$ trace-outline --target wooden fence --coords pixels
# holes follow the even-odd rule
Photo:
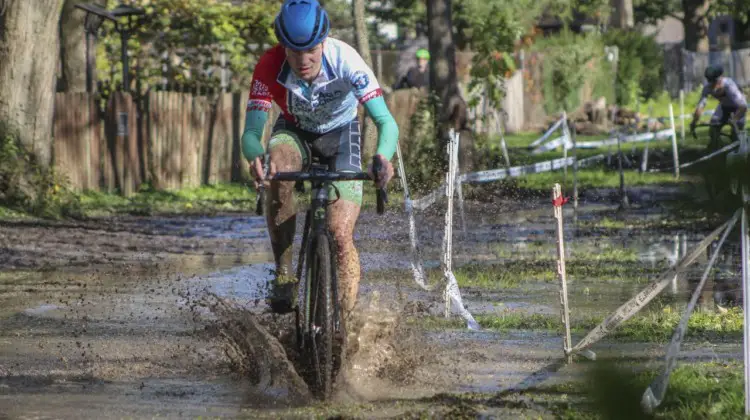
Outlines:
[[[216,95],[196,95],[187,93],[154,91],[139,100],[126,93],[114,93],[101,112],[96,97],[85,93],[57,93],[55,98],[54,137],[54,163],[59,172],[65,174],[74,188],[80,190],[118,191],[125,195],[133,194],[145,182],[149,182],[157,189],[169,190],[243,179],[247,165],[241,155],[240,140],[244,122],[247,93],[224,93]],[[278,112],[275,108],[267,124],[266,139]]]

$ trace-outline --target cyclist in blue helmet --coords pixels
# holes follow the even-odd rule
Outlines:
[[[255,67],[247,108],[245,129],[242,138],[242,150],[250,165],[256,184],[263,182],[264,165],[268,165],[270,176],[279,171],[299,171],[315,156],[337,171],[361,172],[360,128],[357,116],[358,107],[361,103],[378,128],[377,156],[383,164],[379,186],[385,185],[394,174],[390,160],[395,152],[398,135],[398,128],[384,101],[382,90],[374,74],[354,48],[339,40],[329,37],[330,23],[327,13],[316,0],[286,0],[273,25],[279,44],[264,53]],[[293,311],[296,301],[297,284],[292,272],[292,245],[295,232],[296,214],[292,182],[274,182],[269,185],[270,192],[265,212],[276,264],[276,271],[268,301],[273,312],[282,313]],[[340,182],[329,195],[333,202],[329,208],[329,224],[336,246],[341,305],[346,314],[352,310],[356,301],[360,275],[359,257],[353,241],[353,232],[362,202],[362,182]],[[280,110],[280,115],[275,122],[266,151],[260,141],[273,102]]]

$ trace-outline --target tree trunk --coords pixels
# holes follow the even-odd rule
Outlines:
[[[709,24],[706,12],[710,4],[710,0],[682,0],[683,10],[683,17],[682,21],[685,35],[685,49],[689,51],[702,52],[709,52],[708,30]]]
[[[457,80],[455,46],[453,37],[451,0],[427,0],[428,36],[430,55],[430,88],[436,94],[438,102],[438,108],[435,116],[438,135],[443,142],[443,151],[448,138],[448,132],[451,127],[457,130],[465,129],[467,124],[467,106],[461,95]],[[447,169],[447,158],[446,153],[441,154]]]
[[[613,27],[621,29],[628,29],[634,27],[633,0],[611,0],[611,5],[613,10],[610,21]]]
[[[58,24],[63,0],[0,0],[0,93],[0,124],[4,124],[12,133],[17,135],[21,144],[35,159],[42,168],[51,165],[53,113],[58,51]]]
[[[60,90],[68,92],[82,92],[86,91],[86,51],[84,22],[86,14],[83,10],[76,9],[75,6],[81,0],[65,0],[59,24],[60,38],[60,53],[61,73],[58,87]]]
[[[366,12],[364,0],[352,0],[352,12],[357,50],[367,64],[372,70],[373,66],[369,42],[365,11]],[[372,121],[366,114],[363,119],[362,140],[362,157],[366,163],[375,154],[377,141],[377,133]]]
[[[750,18],[744,22],[742,19],[735,19],[734,23],[735,25],[735,36],[733,49],[744,49],[750,47]],[[742,12],[738,10],[736,14],[739,16]],[[742,6],[737,5],[737,10]]]

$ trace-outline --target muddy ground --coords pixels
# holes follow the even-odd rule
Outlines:
[[[295,370],[286,328],[292,320],[265,314],[262,300],[272,260],[263,220],[250,214],[231,214],[206,217],[121,217],[74,222],[17,221],[0,223],[0,418],[54,418],[337,417],[376,418],[463,417],[555,418],[572,403],[568,396],[552,394],[540,399],[522,391],[536,387],[581,381],[587,362],[563,363],[559,332],[524,330],[473,332],[460,327],[433,328],[419,320],[439,318],[443,311],[441,293],[423,291],[414,284],[409,270],[407,222],[398,208],[381,217],[369,212],[362,215],[356,234],[364,271],[350,363],[340,379],[336,399],[325,405],[313,400]],[[676,241],[694,245],[712,226],[699,221],[688,227],[675,223],[659,229],[602,231],[596,222],[611,217],[635,225],[670,219],[670,211],[657,203],[677,197],[677,190],[632,189],[633,210],[618,214],[614,191],[602,190],[584,194],[577,218],[579,226],[567,226],[569,255],[601,252],[602,244],[632,253],[646,264],[669,264]],[[554,222],[549,199],[485,199],[467,203],[466,230],[457,219],[454,249],[454,265],[544,257],[554,271]],[[518,284],[502,288],[462,287],[465,304],[475,316],[502,312],[559,314],[555,281],[523,278]],[[606,315],[644,286],[592,278],[571,279],[571,303],[574,317]],[[643,366],[653,366],[663,356],[663,343],[618,342],[606,339],[594,347],[599,358],[626,359]],[[442,230],[442,213],[436,209],[418,217],[427,267],[438,267]],[[689,360],[742,359],[740,342],[686,342],[681,358]],[[691,286],[683,281],[668,292],[674,301],[685,302]],[[565,217],[573,220],[569,205]]]

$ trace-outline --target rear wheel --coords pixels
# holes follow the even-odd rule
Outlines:
[[[311,361],[313,388],[318,397],[325,399],[330,398],[333,386],[336,351],[338,346],[334,346],[337,308],[334,285],[335,271],[331,242],[327,235],[318,235],[312,242],[313,247],[311,255],[309,293],[309,310],[307,319],[308,343],[308,350]]]
[[[704,163],[702,173],[707,194],[710,200],[716,205],[720,206],[730,193],[730,184],[731,178],[727,172],[725,160],[726,156],[722,154]],[[709,132],[710,138],[709,145],[706,150],[706,154],[709,154],[724,146],[724,138],[719,127],[711,126]]]

